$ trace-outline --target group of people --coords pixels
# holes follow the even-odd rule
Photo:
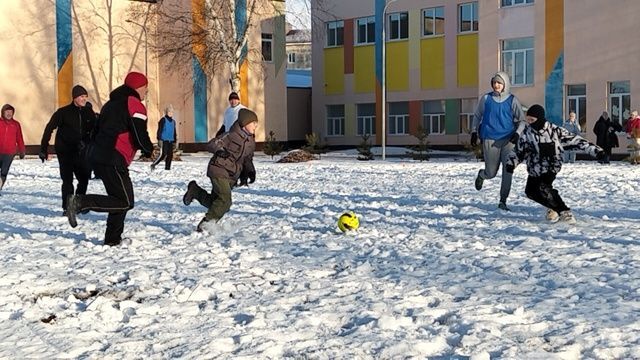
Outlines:
[[[471,144],[476,147],[478,139],[482,142],[485,168],[478,171],[475,181],[475,190],[481,190],[485,180],[494,178],[501,164],[503,168],[500,195],[499,208],[508,212],[507,201],[511,187],[513,171],[521,163],[526,163],[528,175],[525,192],[528,198],[546,207],[546,218],[553,222],[559,221],[575,223],[575,218],[569,207],[564,203],[557,190],[553,188],[553,183],[562,166],[564,152],[580,150],[600,160],[606,159],[607,153],[600,147],[590,143],[579,135],[579,131],[571,131],[547,122],[544,108],[537,104],[530,106],[525,114],[519,101],[510,91],[510,80],[506,73],[498,72],[491,79],[491,91],[480,97],[474,116],[471,138]]]
[[[48,148],[52,133],[56,130],[55,147],[62,184],[61,190],[63,215],[67,217],[71,227],[77,227],[77,216],[90,211],[108,213],[104,245],[114,246],[122,244],[126,213],[134,207],[134,191],[128,169],[137,151],[141,151],[143,157],[151,158],[153,149],[147,126],[147,112],[144,102],[148,88],[148,80],[145,75],[138,72],[130,72],[126,76],[122,85],[112,91],[100,114],[96,114],[88,101],[88,94],[85,88],[79,85],[73,86],[71,103],[56,110],[45,127],[40,146],[39,158],[44,162],[49,158]],[[254,112],[239,106],[239,96],[233,92],[230,96],[230,104],[235,118],[223,125],[224,130],[210,141],[206,148],[214,154],[209,164],[207,174],[211,179],[213,188],[210,194],[191,180],[183,200],[188,206],[194,198],[209,210],[197,227],[197,231],[202,231],[204,224],[219,220],[231,207],[231,189],[236,186],[247,185],[255,181],[255,169],[252,162],[255,145],[254,135],[258,119]],[[3,141],[1,152],[11,155],[1,156],[3,176],[2,181],[6,179],[5,164],[7,169],[16,152],[23,158],[25,150],[19,123],[12,119],[14,108],[6,104],[2,109],[1,133],[15,141]],[[160,155],[151,165],[152,170],[164,159],[166,171],[171,169],[173,148],[177,138],[176,122],[173,117],[173,107],[168,104],[158,125],[157,137],[161,150]],[[86,194],[92,170],[103,183],[107,194]],[[74,175],[78,185],[74,190]]]

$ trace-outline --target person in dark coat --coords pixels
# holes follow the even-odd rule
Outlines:
[[[85,88],[80,85],[75,85],[72,90],[72,102],[56,110],[45,127],[41,142],[39,156],[42,162],[48,160],[48,146],[53,131],[57,129],[55,140],[55,150],[58,159],[60,176],[62,180],[62,185],[61,189],[63,216],[66,216],[67,198],[74,193],[74,174],[77,181],[76,194],[86,194],[91,171],[84,156],[84,151],[89,142],[96,120],[96,116],[88,100],[88,94]]]
[[[207,145],[207,150],[214,154],[208,165],[207,175],[212,181],[212,191],[210,195],[194,181],[189,182],[188,188],[183,198],[184,205],[190,205],[194,198],[209,210],[197,226],[197,232],[203,231],[203,226],[209,222],[216,222],[228,212],[232,204],[231,189],[236,186],[247,185],[255,181],[256,172],[252,161],[255,148],[255,141],[254,136],[258,120],[257,116],[252,110],[242,109],[238,113],[238,118],[229,131],[209,141]]]
[[[165,170],[170,170],[173,156],[173,148],[177,138],[176,122],[173,118],[173,105],[168,105],[165,109],[165,115],[160,120],[158,124],[157,137],[161,150],[160,154],[156,160],[151,165],[151,169],[155,171],[155,167],[162,161],[165,160]]]
[[[617,131],[622,131],[622,126],[611,119],[605,110],[594,126],[593,131],[597,138],[596,144],[604,150],[605,155],[599,163],[609,164],[612,151],[612,148],[620,147],[619,146],[618,138],[616,134]]]
[[[127,212],[134,207],[134,194],[128,168],[139,149],[145,157],[151,157],[153,146],[147,130],[147,113],[143,101],[147,93],[148,80],[144,74],[137,72],[130,72],[125,78],[123,85],[113,90],[110,95],[110,100],[103,106],[100,116],[100,124],[91,148],[89,156],[94,172],[103,182],[107,195],[85,194],[70,195],[67,205],[67,214],[70,225],[75,228],[77,224],[76,216],[78,212],[94,211],[108,213],[107,223],[104,244],[111,246],[119,245],[122,241],[122,235]]]

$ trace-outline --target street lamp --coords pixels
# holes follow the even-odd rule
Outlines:
[[[382,160],[386,160],[386,13],[388,6],[398,0],[391,0],[385,4],[382,12],[381,51],[382,55],[381,64],[382,67],[381,72],[381,112],[382,138],[381,136],[382,144]]]
[[[145,59],[144,70],[145,76],[148,76],[148,48],[147,31],[145,26],[129,19],[127,19],[126,22],[139,26],[142,30],[144,34],[145,40]]]

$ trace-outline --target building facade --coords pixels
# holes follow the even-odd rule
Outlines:
[[[143,2],[90,0],[83,1],[57,0],[52,1],[42,0],[27,2],[16,0],[0,1],[0,11],[12,16],[0,24],[0,50],[7,55],[0,58],[0,72],[4,86],[0,86],[0,102],[12,104],[16,109],[15,117],[21,122],[26,143],[34,148],[39,144],[45,126],[55,109],[71,102],[71,88],[76,84],[82,84],[89,92],[90,101],[97,112],[107,100],[111,90],[122,84],[125,75],[130,71],[146,72],[149,80],[149,91],[146,102],[149,116],[149,132],[154,140],[158,120],[162,117],[165,106],[172,103],[178,124],[179,142],[183,144],[207,142],[216,132],[222,123],[222,115],[228,104],[227,98],[231,89],[226,70],[208,77],[199,66],[202,59],[194,40],[193,57],[179,66],[169,66],[165,59],[160,58],[152,45],[155,27],[169,26],[161,21],[143,21],[132,17],[132,6],[141,11],[147,7],[177,5],[194,19],[199,10],[203,8],[205,0],[165,0],[156,4]],[[284,12],[284,1],[263,0],[274,10],[270,13],[263,13],[248,26],[249,34],[245,61],[241,67],[241,82],[240,91],[243,104],[256,111],[260,120],[256,136],[258,142],[264,141],[269,131],[274,131],[282,141],[287,141],[286,107],[286,66]],[[247,5],[235,7],[235,15],[246,19]]]
[[[313,42],[313,129],[332,145],[357,145],[364,134],[374,134],[378,145],[382,140],[382,114],[386,119],[384,126],[386,145],[413,145],[418,141],[413,135],[421,128],[427,131],[431,145],[461,145],[469,141],[469,128],[478,97],[490,89],[489,79],[496,71],[504,71],[511,75],[512,90],[525,107],[537,103],[544,105],[551,121],[560,124],[570,111],[576,111],[586,137],[594,141],[593,125],[604,110],[623,125],[640,93],[640,65],[632,59],[640,48],[640,44],[625,39],[621,34],[638,34],[634,15],[640,13],[640,2],[625,0],[600,1],[596,0],[422,0],[397,0],[325,1],[314,3]],[[386,75],[383,82],[382,62],[383,47],[386,53]],[[383,114],[382,89],[386,89],[386,100]],[[382,41],[383,22],[385,35],[384,47]]]

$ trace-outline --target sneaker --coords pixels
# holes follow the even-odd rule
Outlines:
[[[76,217],[80,204],[79,199],[77,195],[69,195],[67,202],[67,206],[66,213],[69,223],[73,229],[74,228],[77,227],[77,221]]]
[[[193,180],[189,182],[187,191],[183,197],[183,202],[186,206],[190,205],[197,193],[198,187],[197,182]]]
[[[547,220],[553,223],[557,222],[560,218],[559,214],[555,211],[551,209],[547,209],[546,216],[545,215],[546,219]]]
[[[475,180],[475,187],[478,191],[482,189],[484,179],[480,176],[480,175],[482,171],[483,170],[479,170],[478,174]]]
[[[574,216],[570,210],[568,210],[560,212],[559,216],[559,220],[562,222],[564,222],[570,224],[576,224],[577,221],[576,220]]]
[[[499,209],[506,211],[510,211],[510,208],[507,207],[506,203],[501,201],[498,206]]]

